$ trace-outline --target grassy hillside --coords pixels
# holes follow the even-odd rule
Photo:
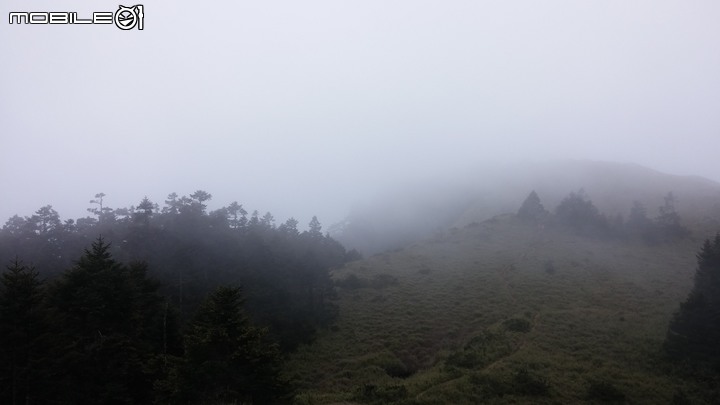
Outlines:
[[[344,287],[339,289],[340,318],[334,329],[323,332],[315,344],[302,348],[287,364],[285,374],[301,384],[297,402],[311,404],[370,403],[426,404],[525,403],[568,404],[572,403],[617,402],[657,404],[682,403],[712,403],[712,382],[702,382],[680,377],[662,358],[660,351],[669,319],[691,287],[698,242],[689,240],[673,245],[657,246],[580,238],[561,230],[527,225],[508,215],[437,235],[430,241],[352,263],[334,273],[334,278]]]

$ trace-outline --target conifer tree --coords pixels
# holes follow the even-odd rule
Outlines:
[[[313,216],[309,224],[308,234],[312,237],[315,238],[322,238],[322,227],[317,217]]]
[[[694,285],[687,299],[680,305],[680,309],[673,317],[670,323],[665,344],[665,349],[670,356],[675,358],[686,359],[692,362],[709,364],[720,370],[720,315],[720,233],[715,236],[714,240],[706,240],[697,257],[698,266],[695,274]]]
[[[543,206],[537,193],[533,190],[524,201],[517,214],[520,219],[527,221],[535,221],[543,219],[548,213]]]
[[[43,284],[34,267],[25,265],[16,258],[7,268],[0,280],[0,403],[14,404],[35,403],[43,393],[40,362],[45,355],[45,338],[48,331],[45,309],[43,305],[44,293]]]
[[[285,388],[279,377],[280,356],[277,346],[266,339],[266,330],[253,327],[243,310],[243,300],[240,287],[220,287],[205,300],[188,327],[185,337],[185,362],[180,366],[177,392],[181,393],[181,402],[197,403],[201,401],[212,403],[230,402],[251,403],[270,403],[275,398],[285,393]]]
[[[62,402],[80,404],[103,403],[146,403],[152,400],[152,384],[157,371],[151,367],[155,357],[160,356],[167,345],[167,323],[163,316],[163,301],[157,293],[158,284],[146,277],[145,265],[138,264],[128,267],[115,261],[110,252],[110,245],[100,238],[85,253],[73,268],[64,273],[51,292],[50,299],[61,332],[56,338],[65,349],[58,356],[54,369],[54,379],[60,382],[62,388],[58,400]]]
[[[688,229],[681,225],[681,218],[675,207],[676,202],[676,198],[672,192],[669,192],[664,198],[664,205],[658,208],[658,215],[655,221],[657,227],[663,237],[667,240],[672,240],[685,237],[690,233]]]

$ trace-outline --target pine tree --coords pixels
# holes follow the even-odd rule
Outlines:
[[[555,210],[555,218],[561,223],[570,227],[580,234],[591,236],[607,236],[610,232],[608,220],[586,196],[582,188],[578,193],[573,192],[568,196],[562,200]]]
[[[543,206],[537,193],[533,190],[524,201],[517,214],[520,219],[527,221],[537,221],[543,219],[548,213]]]
[[[162,355],[168,344],[164,302],[157,292],[159,285],[146,277],[146,267],[140,263],[128,267],[115,261],[110,252],[110,246],[100,237],[84,254],[73,268],[67,271],[51,291],[50,300],[62,333],[57,338],[64,346],[63,352],[59,354],[54,370],[54,378],[65,387],[59,394],[58,400],[78,404],[103,403],[146,403],[152,400],[152,384],[158,371],[152,367],[155,358]]]
[[[694,286],[685,302],[681,303],[679,311],[674,315],[670,323],[665,344],[665,348],[670,357],[688,359],[692,362],[709,364],[715,367],[720,367],[720,312],[720,232],[712,241],[707,239],[697,257],[698,266],[695,275]]]
[[[676,198],[672,192],[669,192],[664,198],[664,205],[658,208],[658,215],[655,220],[656,226],[660,232],[661,236],[666,240],[672,240],[685,237],[690,233],[688,229],[681,225],[681,218],[675,207],[676,202]]]
[[[185,336],[185,362],[180,367],[178,380],[181,385],[177,390],[183,397],[179,400],[194,403],[199,401],[210,402],[267,403],[285,393],[285,387],[278,376],[280,362],[279,351],[276,345],[267,341],[265,330],[253,327],[243,311],[243,301],[240,287],[220,287],[206,299],[192,320]]]
[[[40,361],[44,358],[45,340],[48,330],[45,309],[43,305],[44,293],[43,284],[34,267],[25,265],[16,258],[2,275],[0,287],[0,403],[17,404],[35,402],[42,394],[42,379],[39,371]]]
[[[322,238],[322,227],[320,223],[320,222],[316,216],[313,216],[309,224],[308,234],[314,238]]]

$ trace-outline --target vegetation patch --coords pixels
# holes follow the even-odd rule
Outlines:
[[[398,285],[398,279],[392,275],[386,274],[380,274],[376,275],[371,279],[363,278],[359,277],[355,274],[350,274],[343,279],[335,281],[335,285],[343,289],[354,290],[364,288],[382,289],[391,286]]]
[[[355,400],[366,402],[383,404],[389,401],[396,401],[404,399],[408,396],[408,389],[403,385],[396,385],[379,386],[372,384],[364,384],[355,391],[353,398]]]
[[[532,326],[530,320],[523,318],[511,318],[503,322],[503,325],[508,331],[515,332],[525,333],[530,331]]]
[[[587,399],[613,403],[621,403],[625,402],[626,397],[624,393],[611,382],[606,380],[602,380],[598,381],[590,381],[587,391]]]
[[[525,367],[516,372],[513,379],[513,393],[528,396],[545,396],[549,395],[549,390],[550,386],[546,378],[530,373]]]
[[[481,333],[470,340],[462,350],[453,353],[446,359],[446,365],[452,367],[457,367],[469,369],[480,368],[512,353],[513,351],[513,346],[510,340],[503,333],[496,333],[486,330]]]
[[[526,222],[512,216],[458,230],[456,234],[406,248],[401,252],[373,258],[335,270],[336,280],[354,274],[367,282],[384,273],[401,281],[384,291],[368,288],[338,290],[339,332],[322,334],[316,342],[290,357],[287,370],[297,374],[317,405],[347,403],[424,404],[478,404],[674,403],[717,404],[717,385],[678,373],[664,373],[658,353],[665,338],[669,320],[691,288],[697,245],[688,241],[655,246],[645,244],[642,240],[624,241],[579,236],[569,228]],[[408,394],[401,399],[382,393],[383,388],[401,384]],[[551,278],[545,268],[551,257],[557,270]],[[432,269],[430,278],[419,270]],[[493,235],[479,242],[479,235]],[[371,386],[360,395],[363,386]]]
[[[388,376],[396,378],[406,378],[412,375],[414,371],[412,370],[396,356],[389,352],[382,352],[366,361],[364,364],[377,366],[383,370]]]

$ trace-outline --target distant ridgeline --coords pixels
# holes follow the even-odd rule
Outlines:
[[[690,234],[689,230],[681,224],[681,219],[675,207],[675,198],[672,192],[668,192],[664,199],[664,205],[659,207],[657,216],[653,218],[648,217],[646,207],[641,203],[635,200],[626,221],[621,214],[611,217],[602,214],[582,190],[571,193],[560,202],[553,215],[544,208],[536,192],[532,191],[524,201],[517,213],[518,217],[524,221],[533,222],[544,225],[549,224],[567,226],[579,235],[608,238],[640,239],[649,244],[669,242],[685,237]]]

